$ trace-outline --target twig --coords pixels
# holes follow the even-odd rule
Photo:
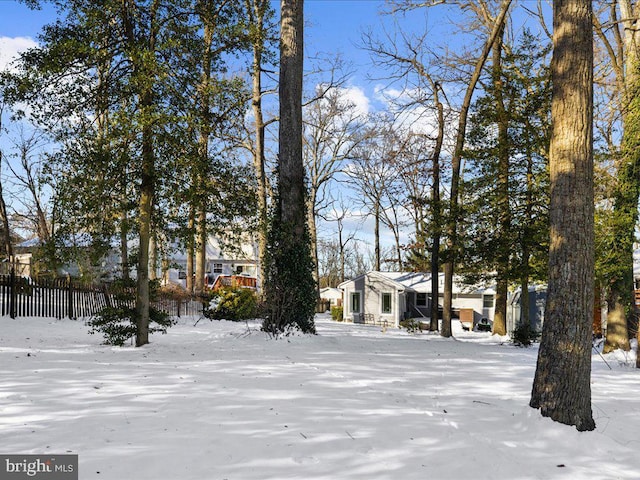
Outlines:
[[[597,349],[595,345],[593,346],[593,350],[597,352],[600,357],[601,357],[604,362],[609,368],[611,371],[612,369],[612,368],[609,364],[605,359],[598,349]]]

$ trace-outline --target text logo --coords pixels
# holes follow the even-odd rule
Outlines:
[[[78,455],[0,455],[0,480],[78,480]]]

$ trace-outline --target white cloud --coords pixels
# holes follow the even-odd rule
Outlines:
[[[348,87],[339,89],[341,96],[342,97],[350,102],[355,106],[355,110],[357,114],[363,115],[367,115],[370,111],[370,100],[362,88],[357,86],[352,86]]]
[[[36,41],[29,37],[12,37],[0,36],[0,70],[6,69],[13,60],[15,60],[20,53],[25,51],[38,45]]]

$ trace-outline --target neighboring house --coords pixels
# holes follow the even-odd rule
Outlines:
[[[431,275],[426,273],[382,272],[372,271],[337,286],[343,291],[345,320],[361,323],[385,324],[389,326],[399,326],[400,321],[407,318],[417,318],[427,320],[430,314],[431,296]],[[463,323],[467,322],[471,328],[483,319],[493,320],[495,301],[495,290],[490,288],[477,288],[464,285],[458,277],[454,277],[452,307]],[[442,272],[439,276],[439,305],[443,304],[444,275]]]
[[[256,284],[258,272],[258,246],[248,238],[240,244],[226,248],[214,237],[210,235],[206,247],[205,280],[207,285],[211,288],[219,276],[242,276],[253,280],[253,285]],[[167,247],[168,255],[157,267],[156,278],[162,279],[163,284],[176,284],[186,287],[186,273],[187,257],[186,252],[176,244]],[[95,276],[104,279],[111,279],[120,275],[121,254],[117,247],[113,246],[98,265],[92,266]],[[22,266],[21,274],[28,276],[34,272],[33,258],[34,254],[40,247],[40,242],[35,239],[23,242],[15,247],[15,258]],[[57,275],[64,275],[79,276],[81,269],[79,265],[75,263],[65,265],[58,269]],[[137,238],[129,241],[129,252],[133,251],[137,245]],[[88,240],[80,238],[76,242],[76,246],[82,246],[81,240],[88,244]],[[132,277],[136,275],[134,266],[131,270]],[[88,267],[84,266],[83,270],[87,271]]]
[[[546,285],[531,285],[529,288],[529,319],[530,327],[536,331],[541,332],[543,323],[546,303],[547,289]],[[506,327],[509,334],[514,331],[520,320],[521,314],[522,290],[519,289],[509,295],[507,302],[507,312]]]
[[[256,243],[247,240],[240,245],[225,249],[216,237],[209,236],[206,247],[205,262],[205,278],[207,286],[212,288],[219,276],[231,277],[238,276],[257,278],[258,272],[258,247]],[[158,270],[158,278],[164,278],[164,283],[171,283],[186,286],[187,255],[185,251],[174,248],[167,261],[170,267],[163,276]]]
[[[343,303],[343,293],[341,289],[337,288],[329,287],[324,288],[320,289],[320,299],[323,300],[329,301],[331,307],[336,306],[341,306]]]

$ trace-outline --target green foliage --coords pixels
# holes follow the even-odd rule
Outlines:
[[[334,321],[342,322],[343,320],[343,307],[341,306],[335,306],[331,307],[331,316]]]
[[[203,312],[207,318],[221,320],[239,321],[256,318],[258,309],[258,299],[254,290],[246,288],[230,287],[225,287],[214,292],[211,300],[210,307]]]
[[[110,290],[113,298],[113,303],[103,309],[90,319],[88,323],[91,328],[89,334],[99,333],[103,335],[105,344],[110,345],[121,346],[137,335],[137,315],[135,305],[135,281],[119,279],[113,283]],[[159,332],[165,334],[168,328],[175,323],[167,313],[150,305],[149,313],[150,321],[149,334]],[[153,280],[150,284],[150,298],[154,300],[157,296],[159,283]]]
[[[500,92],[490,85],[474,106],[465,154],[468,168],[463,188],[465,223],[462,230],[465,275],[471,275],[494,271],[500,272],[501,278],[510,281],[523,278],[542,280],[546,278],[548,243],[548,152],[550,125],[550,82],[547,64],[548,50],[539,40],[526,31],[520,41],[503,59]],[[507,138],[500,142],[496,133],[500,121],[507,122]],[[504,104],[506,119],[498,115],[496,104],[501,97]],[[504,160],[504,148],[508,148],[508,166]]]
[[[275,336],[290,334],[294,330],[298,330],[304,333],[316,333],[314,319],[317,296],[316,284],[313,277],[314,263],[311,254],[310,239],[307,227],[301,235],[294,234],[291,226],[283,224],[278,215],[273,215],[268,236],[268,246],[264,256],[265,268],[265,291],[266,311],[262,329]]]
[[[531,328],[528,324],[524,323],[520,323],[511,333],[511,340],[514,345],[524,347],[529,347],[535,342],[539,340],[541,333]]]

